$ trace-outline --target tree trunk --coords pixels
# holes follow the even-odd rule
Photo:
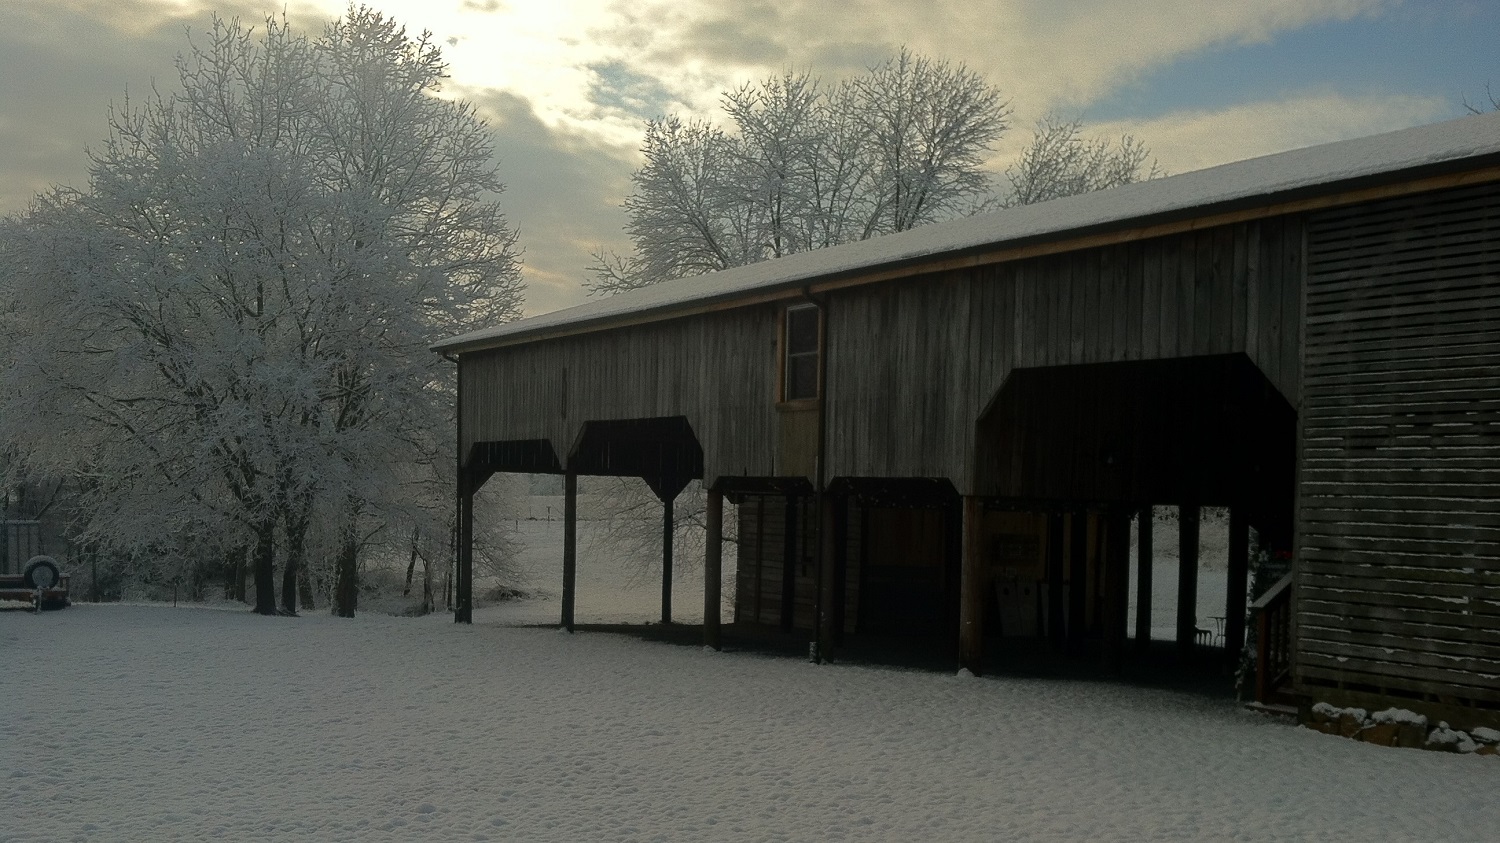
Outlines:
[[[311,609],[315,607],[315,595],[316,589],[314,589],[311,571],[304,558],[303,563],[299,566],[298,587],[300,603],[304,608]]]
[[[249,567],[247,563],[247,548],[241,547],[235,550],[235,590],[234,599],[242,603],[248,603],[248,585]]]
[[[256,592],[255,612],[262,615],[275,615],[277,611],[274,584],[275,536],[276,521],[268,516],[257,528],[254,567],[254,577]]]
[[[226,549],[224,553],[223,560],[224,582],[224,592],[223,596],[226,601],[236,599],[236,583],[242,581],[240,569],[241,563],[237,561],[235,549]]]
[[[338,554],[335,564],[335,612],[339,617],[354,618],[357,606],[357,586],[358,534],[356,521],[351,517],[350,523],[346,524],[342,532]]]
[[[409,562],[405,578],[403,597],[410,595],[418,554],[418,543],[420,535],[420,528],[413,528],[411,541]],[[423,614],[427,612],[426,604],[424,599]]]
[[[423,559],[423,583],[422,612],[426,614],[435,611],[435,601],[433,569],[430,561]]]
[[[287,550],[282,580],[282,610],[286,615],[296,616],[298,607],[298,578],[305,564],[306,536],[309,522],[305,514],[289,515],[284,520],[287,542]]]

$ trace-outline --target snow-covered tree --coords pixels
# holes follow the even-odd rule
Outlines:
[[[1033,137],[1017,161],[1007,172],[1012,192],[1002,200],[1005,205],[1026,205],[1118,186],[1157,177],[1161,174],[1149,151],[1142,142],[1128,134],[1118,139],[1085,136],[1082,123],[1077,120],[1067,121],[1050,116],[1039,121],[1033,131]]]
[[[54,190],[0,230],[0,278],[14,301],[6,316],[14,347],[0,374],[0,432],[30,475],[74,475],[86,480],[79,539],[121,555],[160,557],[170,552],[229,559],[249,548],[259,613],[275,612],[274,565],[282,560],[282,611],[295,611],[311,558],[331,558],[338,613],[353,614],[360,552],[383,539],[398,548],[413,531],[447,535],[446,501],[452,487],[451,370],[424,349],[431,338],[518,315],[521,292],[514,234],[498,211],[490,134],[468,105],[434,97],[446,71],[427,34],[414,38],[382,14],[360,7],[312,39],[271,18],[259,32],[222,19],[178,61],[180,89],[111,112],[109,137],[92,156],[88,188]]]
[[[706,121],[667,116],[647,122],[641,169],[634,174],[634,190],[624,203],[634,252],[627,256],[601,254],[593,267],[592,291],[607,293],[899,231],[960,214],[988,191],[989,179],[982,162],[1008,124],[1009,108],[999,92],[971,70],[904,51],[860,77],[827,88],[807,73],[787,73],[724,94],[723,106],[734,127],[731,132]]]

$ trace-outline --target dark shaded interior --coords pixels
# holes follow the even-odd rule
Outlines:
[[[1242,506],[1251,522],[1274,546],[1290,546],[1295,471],[1296,412],[1244,353],[1214,356],[1027,369],[1013,371],[978,425],[976,486],[981,496],[1038,502],[1037,509],[1052,509],[1051,501],[1092,504]]]

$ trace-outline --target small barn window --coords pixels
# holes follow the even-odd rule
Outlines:
[[[820,318],[818,308],[810,303],[788,307],[785,313],[785,331],[783,344],[785,351],[783,378],[783,400],[789,401],[819,398]]]

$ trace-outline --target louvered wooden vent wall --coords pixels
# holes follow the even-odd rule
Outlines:
[[[1304,351],[1303,460],[1300,478],[1300,558],[1297,601],[1297,682],[1303,689],[1332,685],[1447,702],[1500,708],[1500,185],[1489,184],[1317,213],[1309,218]]]

